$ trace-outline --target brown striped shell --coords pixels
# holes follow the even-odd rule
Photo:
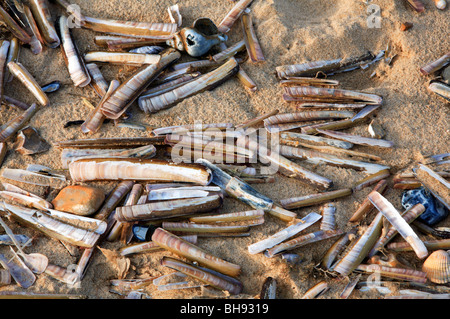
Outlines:
[[[440,284],[444,284],[450,282],[450,256],[448,252],[444,250],[437,250],[430,254],[429,257],[423,262],[422,270],[427,273],[427,277],[428,277],[430,281]]]

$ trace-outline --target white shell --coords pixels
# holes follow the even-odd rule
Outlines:
[[[427,276],[431,282],[439,284],[444,284],[450,282],[450,256],[448,252],[444,250],[436,250],[427,258],[423,264],[422,269],[427,275]]]

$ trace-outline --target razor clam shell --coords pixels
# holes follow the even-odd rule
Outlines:
[[[434,283],[441,284],[445,284],[450,282],[450,257],[448,252],[444,250],[440,249],[431,253],[424,262],[422,266],[422,271],[426,273],[429,280]]]
[[[336,59],[334,60],[309,62],[300,64],[296,64],[288,65],[277,66],[276,69],[277,75],[279,79],[285,79],[290,77],[299,76],[315,76],[319,72],[325,72],[328,70],[332,70],[338,68],[342,59]]]
[[[78,160],[69,164],[69,170],[71,177],[74,182],[81,182],[97,180],[129,180],[152,181],[164,181],[187,182],[203,185],[209,185],[211,177],[210,173],[204,166],[196,164],[179,164],[162,160],[146,159],[106,159],[98,158],[96,159],[84,159]]]
[[[226,275],[234,277],[238,276],[241,271],[241,267],[240,266],[224,260],[213,255],[195,245],[188,242],[175,235],[159,227],[154,231],[151,240],[167,250],[190,260],[198,262],[199,264]]]
[[[354,187],[352,189],[353,191],[357,191],[374,184],[379,182],[380,180],[387,179],[390,175],[390,174],[389,170],[382,170],[378,172],[370,175],[358,181]]]
[[[17,78],[21,81],[24,86],[34,95],[41,105],[46,106],[50,104],[48,97],[34,78],[22,64],[18,62],[11,61],[8,64],[9,71]]]
[[[309,194],[304,196],[288,198],[280,200],[280,204],[286,209],[296,209],[301,207],[305,207],[315,205],[339,198],[351,195],[353,191],[349,188],[345,188],[337,190],[330,191],[317,193],[313,194]]]
[[[10,40],[10,44],[7,57],[4,64],[5,68],[5,72],[4,83],[6,83],[10,82],[13,78],[9,71],[6,67],[7,63],[11,61],[17,62],[19,55],[21,46],[19,42],[18,38],[14,37]]]
[[[161,84],[150,88],[144,92],[140,95],[140,98],[148,98],[156,96],[173,90],[179,87],[192,81],[198,76],[201,74],[197,71],[196,73],[186,74],[182,76],[167,82]]]
[[[31,50],[33,54],[39,54],[43,51],[43,47],[44,43],[45,43],[31,9],[30,6],[23,4],[22,8],[24,17],[24,20],[26,20],[28,28],[26,30],[30,35],[31,36],[31,40],[29,44],[30,46],[30,50]]]
[[[372,221],[368,228],[365,231],[358,239],[355,243],[337,263],[333,267],[333,271],[337,272],[343,276],[349,275],[366,257],[369,251],[373,246],[381,234],[381,230],[383,222],[383,215],[379,212]]]
[[[336,241],[327,251],[321,262],[321,266],[328,270],[333,271],[332,267],[335,261],[339,254],[344,250],[347,245],[351,240],[352,237],[356,235],[357,231],[357,228],[353,228],[347,232]]]
[[[193,234],[200,233],[233,233],[248,232],[250,227],[249,225],[218,225],[204,224],[200,224],[185,222],[163,222],[161,227],[168,231],[175,233],[178,232]]]
[[[348,221],[352,223],[360,221],[363,217],[369,213],[374,207],[370,200],[366,197],[362,203]],[[385,190],[387,186],[387,180],[384,179],[379,181],[373,189],[372,191],[376,191],[382,194]]]
[[[428,256],[428,252],[427,248],[407,222],[402,218],[400,214],[391,203],[380,194],[376,191],[372,191],[368,196],[369,199],[372,203],[388,220],[397,230],[402,237],[412,246],[418,258],[422,259]]]
[[[81,159],[90,158],[114,158],[112,157],[121,158],[149,158],[153,157],[156,153],[156,147],[150,144],[150,145],[140,147],[131,149],[63,149],[61,153],[61,161],[63,169],[67,169],[70,163],[77,160]]]
[[[257,85],[251,77],[245,71],[240,64],[240,67],[236,75],[236,76],[239,81],[245,88],[245,89],[251,93],[256,91],[258,89]]]
[[[169,188],[157,189],[149,191],[147,198],[148,201],[177,199],[188,198],[204,197],[208,196],[212,192],[221,192],[221,188],[213,186],[193,186],[191,187],[181,187]]]
[[[428,88],[431,92],[435,93],[440,96],[449,101],[450,101],[450,86],[442,82],[438,81],[433,81],[429,83]]]
[[[10,47],[10,41],[6,40],[2,40],[1,42],[0,49],[0,103],[3,99],[3,97],[5,82],[6,74],[6,70],[5,66],[7,61],[9,49]]]
[[[320,226],[320,230],[326,231],[330,230],[335,230],[336,226],[336,220],[335,216],[336,212],[336,208],[335,204],[331,203],[328,203],[322,206],[320,211],[322,215],[322,218]]]
[[[100,220],[107,220],[111,213],[121,201],[132,189],[134,182],[132,181],[121,181],[110,193],[108,197],[104,202],[102,206],[99,210],[94,217]]]
[[[237,52],[244,50],[246,48],[244,39],[238,42],[229,47],[224,47],[222,51],[219,52],[212,56],[212,60],[217,63],[227,61],[225,60],[230,59],[235,56]]]
[[[86,67],[84,59],[80,55],[72,37],[70,27],[69,29],[68,21],[66,16],[61,16],[59,20],[59,27],[61,35],[61,48],[66,61],[67,66],[69,74],[75,86],[84,87],[88,85],[91,81],[90,75]]]
[[[296,86],[300,85],[313,86],[337,86],[340,82],[336,80],[312,77],[289,77],[284,80],[281,80],[280,83],[283,86]],[[320,105],[317,105],[305,103],[311,107],[343,107],[347,107],[345,104],[343,105],[338,104],[335,106],[331,104],[322,105],[321,103],[316,103]],[[306,106],[298,106],[298,108],[304,107]],[[362,106],[357,106],[360,107]]]
[[[131,65],[140,66],[144,64],[156,64],[160,61],[161,57],[159,54],[146,54],[127,52],[112,52],[96,51],[92,51],[84,54],[84,60],[88,63],[106,63]]]
[[[32,104],[28,109],[24,111],[19,115],[15,117],[5,124],[0,128],[0,142],[3,143],[11,139],[20,129],[24,127],[27,122],[35,115],[38,109],[36,104]]]
[[[276,245],[266,250],[264,254],[267,257],[271,258],[280,253],[298,248],[308,244],[323,240],[344,234],[341,230],[320,230],[313,232],[298,236],[289,240]]]
[[[307,86],[288,86],[290,87],[284,87],[285,94],[282,96],[286,98],[291,98],[295,100],[296,98],[305,99],[311,98],[328,99],[343,103],[347,102],[351,103],[356,102],[360,102],[372,105],[381,105],[383,100],[382,97],[377,95],[349,90],[328,88]]]
[[[316,213],[312,212],[298,221],[298,222],[273,234],[267,238],[258,242],[252,244],[248,246],[248,250],[250,254],[256,254],[261,252],[272,247],[293,236],[312,225],[322,217],[322,216]]]
[[[417,168],[413,168],[413,172],[416,177],[444,206],[450,209],[450,182],[445,179],[427,166],[423,164],[419,164]]]
[[[326,144],[328,145],[346,149],[349,149],[353,147],[353,144],[349,142],[335,139],[322,137],[318,136],[292,132],[285,132],[280,134],[281,138],[293,140],[301,140],[310,141],[322,144]]]
[[[9,15],[7,11],[2,7],[4,6],[0,6],[0,15],[2,19],[5,23],[7,29],[17,38],[23,43],[28,44],[30,43],[32,39],[30,35],[18,24],[14,18]]]
[[[239,18],[245,10],[252,2],[254,0],[239,0],[233,7],[226,15],[219,24],[218,27],[219,32],[224,33],[224,34],[228,32]]]
[[[91,85],[100,97],[103,97],[108,89],[109,86],[104,77],[97,64],[93,63],[87,63],[86,67],[91,77]]]
[[[48,186],[59,189],[67,185],[67,181],[62,179],[59,177],[52,176],[44,174],[32,172],[28,170],[18,169],[4,168],[2,172],[1,177],[9,179],[16,181],[35,185],[44,186]]]
[[[37,209],[41,209],[45,210],[46,209],[53,208],[53,205],[49,202],[43,199],[35,197],[28,196],[23,194],[7,191],[0,191],[0,197],[7,200],[13,201],[22,205],[29,207],[33,207]]]
[[[324,190],[333,186],[333,181],[327,178],[306,169],[294,162],[284,157],[280,150],[277,153],[270,150],[253,139],[243,136],[246,148],[258,152],[259,157],[266,162],[269,162],[276,167],[280,168],[280,173],[299,180],[308,185],[320,190]]]
[[[112,80],[105,93],[97,105],[94,109],[90,111],[86,120],[81,124],[81,129],[83,133],[94,133],[98,131],[106,118],[104,114],[102,113],[101,109],[106,100],[107,100],[120,85],[119,81],[115,80]]]
[[[197,123],[193,124],[189,124],[176,126],[162,127],[156,128],[151,131],[154,135],[177,134],[186,133],[192,131],[203,131],[209,129],[214,129],[225,130],[233,127],[233,123],[218,123],[202,124]]]
[[[236,73],[239,67],[238,63],[234,59],[230,59],[225,63],[214,70],[202,75],[187,83],[173,90],[154,97],[146,98],[140,97],[138,100],[138,104],[141,110],[147,113],[153,113],[168,108],[177,104],[184,99],[192,96],[206,90],[211,90]]]
[[[222,290],[228,291],[230,294],[235,295],[241,293],[243,287],[241,282],[233,278],[211,270],[206,268],[196,266],[177,259],[165,256],[161,261],[161,265],[174,269],[184,274],[188,275],[197,279],[215,288]]]
[[[213,195],[209,196],[197,198],[180,199],[152,202],[128,206],[117,207],[115,217],[119,221],[125,222],[138,221],[143,221],[162,220],[182,216],[209,212],[220,207],[222,204],[222,198],[217,195]]]
[[[117,88],[112,94],[104,103],[101,108],[103,114],[108,118],[115,119],[119,118],[157,76],[167,67],[172,63],[180,58],[181,54],[174,49],[169,48],[161,53],[161,61],[157,64],[151,64],[145,65],[140,68]]]
[[[250,119],[242,123],[235,126],[234,126],[236,130],[240,130],[245,129],[249,127],[256,126],[264,122],[264,120],[270,117],[279,113],[279,112],[278,108],[267,113],[261,115]]]
[[[189,218],[189,221],[199,224],[204,223],[218,223],[225,222],[223,223],[237,221],[251,220],[262,217],[265,215],[264,211],[259,209],[260,210],[254,210],[238,212],[210,215],[205,215],[193,217]]]
[[[56,31],[51,14],[49,8],[47,0],[30,0],[29,5],[37,24],[41,35],[46,45],[51,48],[55,48],[59,46],[61,42]]]
[[[345,119],[354,117],[356,115],[351,111],[338,110],[334,111],[307,111],[291,113],[287,113],[274,115],[264,120],[264,124],[267,125],[295,122],[308,121],[326,120],[335,119]]]
[[[57,265],[51,264],[49,264],[44,273],[60,281],[70,285],[74,285],[76,282],[80,280],[79,275],[78,273]]]
[[[427,249],[431,251],[440,249],[444,249],[446,250],[450,249],[450,239],[439,239],[435,240],[424,240],[423,242]],[[413,250],[411,246],[408,242],[404,241],[402,242],[395,242],[389,243],[386,247],[386,248],[395,252],[409,251],[413,251]]]
[[[244,12],[241,16],[241,23],[244,35],[244,39],[249,57],[252,62],[259,62],[266,61],[260,44],[255,32],[250,14]]]
[[[177,29],[177,25],[173,23],[152,23],[144,22],[124,21],[108,19],[103,19],[86,16],[83,28],[89,29],[93,31],[124,36],[135,38],[151,38],[154,36],[164,36],[173,35]]]
[[[140,253],[145,253],[163,249],[163,248],[158,245],[152,241],[147,241],[149,242],[145,242],[131,245],[123,247],[120,248],[120,254],[123,256]],[[197,240],[198,236],[196,235],[188,235],[179,237],[185,240],[190,243],[195,244],[197,244]]]
[[[17,256],[11,260],[7,259],[5,255],[0,254],[0,262],[5,269],[8,270],[11,276],[15,281],[18,284],[23,288],[27,289],[33,285],[36,279],[36,277],[30,269],[25,265],[21,259]]]
[[[392,141],[382,140],[384,139],[371,138],[360,136],[339,132],[329,130],[315,129],[320,133],[328,136],[334,138],[347,141],[356,144],[361,145],[378,147],[387,148],[391,148],[395,145]]]
[[[449,64],[450,64],[450,52],[448,52],[436,60],[429,63],[425,65],[420,68],[421,73],[425,75],[429,75],[441,69],[445,66]]]
[[[398,232],[395,227],[391,225],[391,226],[384,235],[380,237],[380,238],[371,250],[368,255],[370,257],[374,256],[377,252],[381,250]],[[409,224],[410,224],[421,214],[425,211],[425,207],[421,204],[416,204],[402,214],[402,218]]]
[[[63,141],[54,143],[55,147],[66,148],[87,149],[91,148],[106,149],[129,148],[144,146],[149,144],[156,145],[164,145],[164,136],[157,136],[155,137],[144,137],[104,138],[80,139]]]
[[[303,159],[310,163],[316,164],[320,163],[324,163],[328,165],[350,168],[360,171],[365,171],[369,174],[374,174],[383,170],[387,170],[391,167],[385,165],[353,160],[345,158],[341,158],[328,154],[322,153],[317,151],[313,151],[284,145],[280,145],[280,154],[289,158],[294,158]]]
[[[368,264],[361,264],[355,269],[361,271],[380,274],[382,276],[390,277],[396,279],[410,281],[420,283],[426,283],[427,280],[425,272],[410,269],[390,267],[374,264],[366,265]]]

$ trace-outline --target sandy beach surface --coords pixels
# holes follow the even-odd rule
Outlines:
[[[369,50],[376,54],[388,46],[395,57],[390,65],[382,61],[364,70],[358,70],[334,76],[342,88],[376,94],[383,97],[383,103],[374,120],[385,130],[384,139],[394,141],[395,147],[385,150],[360,146],[355,148],[381,157],[380,163],[390,166],[389,187],[384,196],[400,211],[402,190],[392,188],[392,176],[401,170],[411,168],[425,156],[449,152],[449,102],[427,90],[428,77],[421,74],[419,68],[448,52],[450,23],[448,8],[439,11],[431,0],[424,0],[425,12],[417,13],[403,0],[376,0],[369,2],[350,0],[329,1],[325,0],[254,0],[250,6],[253,23],[265,57],[265,63],[245,62],[242,67],[259,87],[255,92],[248,92],[234,76],[217,88],[186,99],[172,108],[150,115],[143,113],[135,103],[131,106],[131,120],[155,127],[190,124],[197,120],[206,123],[239,123],[276,109],[281,113],[295,111],[295,106],[282,100],[282,90],[274,68],[281,65],[358,56]],[[267,214],[264,223],[251,228],[249,237],[198,238],[198,246],[218,257],[241,266],[239,278],[243,285],[242,295],[229,296],[203,288],[168,291],[160,291],[153,285],[146,286],[142,292],[155,299],[198,298],[205,297],[258,298],[264,280],[269,276],[277,280],[277,299],[300,299],[309,288],[322,281],[326,281],[329,289],[318,298],[338,299],[349,278],[338,279],[316,267],[336,239],[329,239],[293,250],[302,257],[302,263],[292,266],[281,258],[267,258],[262,254],[250,255],[246,247],[286,227],[287,223]],[[57,80],[61,81],[62,89],[49,95],[51,105],[41,108],[29,122],[52,147],[46,153],[26,156],[13,151],[11,142],[2,168],[25,168],[29,164],[39,164],[61,170],[60,149],[52,145],[56,142],[87,137],[78,126],[63,128],[65,122],[85,119],[91,110],[83,103],[83,97],[95,105],[100,99],[91,87],[76,88],[71,81],[60,49],[45,48],[41,54],[35,55],[27,48],[21,48],[19,60],[41,85]],[[198,17],[208,17],[218,24],[234,5],[231,0],[212,1],[88,0],[76,0],[83,13],[88,16],[132,21],[169,22],[167,7],[178,2],[184,26],[190,26]],[[100,246],[106,253],[97,250],[80,285],[76,289],[45,274],[39,274],[31,288],[24,289],[14,283],[0,288],[0,292],[21,292],[45,294],[71,294],[100,299],[124,298],[119,294],[111,292],[110,280],[118,278],[118,270],[115,263],[108,258],[107,252],[117,252],[123,243],[105,241]],[[46,255],[52,264],[67,267],[77,263],[81,250],[72,255],[61,243],[21,224],[7,221],[14,233],[22,233],[34,238],[32,246],[26,248],[26,252],[38,252]],[[161,257],[175,255],[166,251],[129,255],[130,266],[125,278],[131,279],[157,277],[174,271],[160,265]],[[275,200],[314,193],[315,189],[289,177],[276,174],[274,183],[254,184],[255,189]],[[334,181],[334,189],[346,188],[366,176],[363,172],[326,165],[316,165],[295,161],[308,169]],[[336,227],[347,232],[352,226],[347,222],[374,186],[370,186],[336,201]],[[148,136],[148,132],[119,127],[107,122],[91,138]],[[83,53],[99,49],[94,40],[95,32],[82,28],[73,30],[73,36]],[[104,65],[101,69],[106,81],[117,79],[122,82],[135,67],[119,65]],[[5,94],[32,104],[36,99],[15,79],[5,86]],[[233,198],[226,198],[221,212],[248,211],[248,206]],[[380,7],[380,26],[373,28],[367,26],[370,17],[369,4]],[[5,123],[21,112],[17,108],[2,105],[0,123]],[[356,289],[349,299],[385,298],[377,290],[365,292]],[[400,254],[412,268],[420,270],[423,262],[410,251]],[[228,34],[228,46],[242,39],[242,27],[238,22]],[[319,212],[319,205],[294,210],[300,218],[311,212]],[[367,136],[367,123],[344,131]],[[108,192],[115,186],[115,182],[90,182]],[[51,4],[53,19],[62,14],[61,7]],[[368,225],[374,217],[373,211],[359,223],[363,226]],[[406,31],[400,31],[402,22],[411,22],[414,27]],[[448,293],[446,285],[434,285],[433,289]],[[9,38],[10,34],[3,27],[0,31],[1,38]],[[56,189],[47,194],[50,201],[58,194]],[[0,253],[10,254],[9,247],[1,246]],[[27,186],[29,190],[42,194],[44,190]],[[437,226],[449,226],[448,218]],[[319,229],[317,223],[310,230]],[[400,286],[392,285],[393,292]]]

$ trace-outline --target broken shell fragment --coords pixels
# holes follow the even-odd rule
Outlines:
[[[76,185],[68,186],[62,189],[54,199],[52,202],[54,209],[79,215],[83,216],[87,216],[92,214],[98,210],[102,204],[105,198],[105,194],[101,189],[93,187],[88,186]]]
[[[50,149],[50,145],[41,137],[35,128],[28,126],[20,131],[17,136],[16,142],[14,145],[14,149],[20,153],[24,155],[30,155],[37,154],[45,152]]]
[[[194,23],[192,27],[185,27],[175,34],[174,37],[166,42],[166,44],[180,51],[184,51],[192,57],[199,57],[205,55],[213,46],[226,41],[228,37],[225,35],[220,33],[214,23],[209,18],[199,18]]]
[[[435,283],[440,284],[445,284],[450,282],[450,257],[448,252],[444,250],[440,249],[431,253],[429,257],[425,260],[422,267],[422,271],[426,273],[429,280]]]

